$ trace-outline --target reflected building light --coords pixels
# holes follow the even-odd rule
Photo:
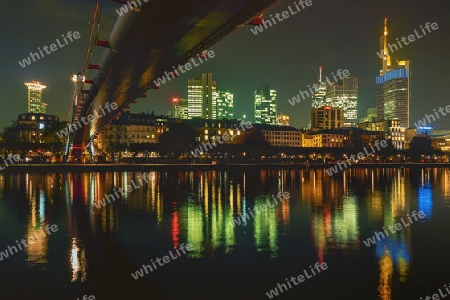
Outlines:
[[[123,196],[125,200],[128,200],[128,183],[127,185],[128,179],[128,174],[129,173],[125,172],[123,174],[123,179],[124,185],[123,183],[124,196]]]
[[[263,252],[270,251],[270,257],[274,258],[278,256],[278,224],[276,218],[276,207],[268,207],[264,212],[256,213],[254,219],[254,230],[255,246],[258,252]],[[259,207],[267,202],[267,197],[262,198],[255,198],[255,206]]]
[[[233,223],[233,215],[229,210],[227,214],[226,212],[226,216],[224,221],[225,235],[225,253],[229,254],[233,252],[236,241],[234,226],[229,225]]]
[[[283,183],[284,181],[284,174],[285,172],[281,170],[278,170],[277,174],[278,180],[278,190],[280,191],[284,191]]]
[[[401,282],[405,282],[408,276],[410,261],[410,250],[406,239],[406,235],[408,235],[409,229],[405,229],[395,235],[391,235],[377,242],[375,246],[376,248],[375,252],[376,258],[380,260],[388,253],[392,264],[392,268],[396,268],[400,283]]]
[[[404,176],[402,169],[398,169],[393,172],[397,172],[397,176],[393,176],[391,182],[392,189],[391,194],[391,205],[392,217],[400,217],[406,215],[406,206],[405,183]]]
[[[445,205],[448,211],[449,209],[450,211],[450,171],[447,169],[441,169],[441,180],[442,192],[444,197]]]
[[[312,212],[311,223],[311,234],[318,258],[319,263],[324,262],[324,256],[326,255],[327,245],[327,237],[325,227],[325,222],[324,217],[321,211]]]
[[[229,211],[232,216],[234,213],[234,199],[233,194],[230,193],[229,202],[228,201],[229,207]],[[218,194],[220,198],[221,192],[221,187],[222,187],[220,184]],[[239,190],[236,197],[238,199],[239,199],[240,195],[239,194]],[[239,200],[237,200],[238,203]]]
[[[230,224],[233,224],[234,214],[233,204],[234,202],[234,193],[230,193],[229,204],[230,202],[230,209],[226,210],[225,211],[224,227],[225,233],[224,231],[225,237],[225,253],[232,253],[234,249],[234,247],[236,243],[235,232],[235,228]],[[241,190],[239,184],[236,189],[236,199],[239,204],[241,195],[240,197]],[[219,198],[220,196],[220,188],[219,190]]]
[[[40,189],[39,192],[40,199],[39,204],[39,210],[40,220],[40,224],[44,224],[45,222],[45,199],[46,201],[44,190],[42,189]]]
[[[281,210],[283,226],[283,235],[285,235],[289,233],[290,225],[290,202],[292,198],[290,198],[283,201],[281,207],[280,211]],[[277,211],[279,211],[278,209],[277,207]]]
[[[29,241],[31,237],[34,241],[33,245],[30,243],[24,250],[27,257],[27,261],[36,264],[44,264],[48,262],[48,236],[43,237],[41,230],[42,230],[42,225],[45,224],[45,205],[46,199],[44,190],[45,186],[36,185],[33,180],[37,178],[40,182],[44,181],[38,176],[27,176],[28,189],[27,193],[29,204],[29,211],[28,215],[30,216],[29,221],[24,239]],[[38,235],[40,240],[36,240]]]
[[[345,170],[341,173],[343,173],[343,189],[345,195],[347,192],[347,172]]]
[[[245,196],[246,192],[246,172],[244,172],[243,175],[243,193]]]
[[[198,194],[200,195],[200,199],[203,199],[204,197],[203,193],[204,187],[204,182],[203,173],[201,173],[200,178],[200,190]],[[206,215],[208,215],[208,212],[205,212]]]
[[[383,198],[382,196],[381,191],[374,189],[376,190],[372,190],[368,193],[367,198],[369,202],[370,208],[368,211],[368,216],[371,223],[370,225],[377,228],[381,228],[383,224]]]
[[[154,186],[154,191],[156,199],[156,204],[157,220],[158,224],[161,224],[163,221],[163,201],[162,197],[160,189],[159,191],[160,185],[155,183],[156,181],[157,180],[153,179],[152,183]]]
[[[375,170],[371,169],[371,190],[374,191],[375,191],[375,178],[374,171]]]
[[[204,216],[201,207],[197,204],[198,202],[191,197],[189,197],[187,205],[187,242],[193,246],[193,250],[189,252],[188,256],[191,258],[199,258],[203,256],[204,246]]]
[[[236,218],[240,217],[242,219],[243,225],[241,226],[247,226],[247,219],[246,215],[247,209],[247,203],[245,195],[242,199],[242,210],[240,214],[240,215],[236,216]]]
[[[342,210],[339,210],[334,213],[334,217],[332,219],[333,226],[332,227],[332,238],[335,242],[334,247],[346,249],[359,249],[359,225],[358,227],[359,208],[357,202],[356,196],[344,196],[343,202],[343,206]]]
[[[78,282],[76,281],[86,282],[87,280],[87,266],[85,250],[83,246],[84,245],[80,245],[81,249],[78,247],[76,238],[72,238],[72,246],[70,254],[70,263],[72,271],[72,277],[71,282]]]
[[[179,244],[180,225],[179,224],[179,216],[177,210],[177,205],[178,204],[174,203],[171,221],[171,230],[173,246],[174,248],[178,248]]]
[[[202,198],[200,199],[204,200],[202,201],[208,203],[209,197],[209,190],[210,184],[208,178],[208,174],[205,174],[204,179],[203,177],[204,182],[203,186],[204,190],[202,190]],[[209,215],[207,211],[205,214],[206,219]],[[205,207],[206,209],[206,206]]]
[[[220,215],[219,217],[220,211],[218,202],[213,198],[211,202],[210,216],[207,214],[203,215],[206,220],[206,228],[210,227],[211,246],[213,252],[221,243],[221,232]],[[208,195],[208,186],[209,188],[208,179],[208,174],[206,174],[205,179],[205,189],[204,193],[206,198]],[[208,236],[205,236],[208,245],[209,240]]]
[[[94,204],[94,202],[96,199],[96,181],[97,177],[96,175],[91,173],[90,188],[90,196],[88,200],[89,206],[89,210],[92,216],[93,214],[94,216],[94,210],[92,209]]]
[[[433,202],[432,197],[432,190],[430,186],[423,185],[419,187],[418,192],[418,209],[419,211],[423,211],[425,213],[425,217],[420,220],[425,221],[431,221],[432,217]]]
[[[383,256],[379,259],[380,277],[378,289],[379,293],[379,300],[392,300],[391,290],[392,292],[392,284],[393,264],[392,259],[388,251],[386,250]]]
[[[37,202],[35,197],[33,191],[30,191],[30,204],[31,214],[30,212],[31,218],[32,228],[34,229],[38,228],[37,217]]]

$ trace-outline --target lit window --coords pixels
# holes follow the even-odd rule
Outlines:
[[[152,133],[152,139],[156,138],[155,137],[154,133],[153,135]]]
[[[208,130],[206,129],[204,133],[207,134],[208,134]]]
[[[32,116],[31,119],[34,120],[35,120],[35,116]]]
[[[208,140],[208,135],[205,135],[204,139],[207,140]]]
[[[146,136],[148,140],[150,137],[148,134],[147,136]]]
[[[230,135],[233,135],[233,132],[234,131],[230,130]]]
[[[42,116],[40,116],[40,120],[44,120],[44,117]]]

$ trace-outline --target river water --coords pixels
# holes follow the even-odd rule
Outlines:
[[[148,171],[148,183],[142,180],[143,172],[104,172],[55,174],[0,174],[0,299],[81,299],[85,296],[97,299],[209,299],[269,299],[268,294],[277,299],[419,299],[436,293],[450,282],[450,168],[376,169],[349,169],[330,177],[321,169],[302,170],[275,168],[235,168],[218,171],[182,170]],[[367,238],[398,223],[398,229],[383,238],[380,233],[374,245],[366,246]],[[122,189],[110,204],[102,205],[98,202],[106,194],[112,196],[118,187]],[[328,268],[313,276],[310,269],[317,263],[326,263]],[[157,267],[138,278],[137,273],[144,265],[151,265],[151,260]],[[274,203],[272,196],[280,192],[289,193],[290,198]],[[310,275],[302,282],[285,282],[305,273]],[[36,236],[42,239],[33,243],[19,247],[21,239],[27,241]],[[414,212],[423,211],[423,218],[407,219]],[[269,292],[287,285],[277,297]],[[193,247],[184,254],[179,247],[188,244]],[[164,263],[156,264],[156,259],[170,256]],[[232,221],[241,215],[245,218],[237,221],[238,225]],[[256,210],[272,200],[272,205]]]

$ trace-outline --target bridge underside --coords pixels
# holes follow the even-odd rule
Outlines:
[[[90,63],[99,65],[100,69],[95,72],[95,76],[91,76],[94,82],[90,87],[85,103],[81,112],[81,116],[95,115],[93,110],[98,111],[108,103],[116,102],[119,108],[108,112],[101,118],[97,117],[89,124],[74,132],[73,149],[84,149],[92,138],[119,112],[141,95],[154,86],[153,80],[164,75],[164,71],[172,71],[174,66],[186,63],[189,59],[194,57],[234,31],[239,26],[247,23],[259,14],[273,5],[280,0],[221,0],[217,1],[205,0],[151,0],[146,3],[140,0],[142,4],[137,11],[129,11],[118,18],[109,40],[111,49],[105,48],[100,61]]]

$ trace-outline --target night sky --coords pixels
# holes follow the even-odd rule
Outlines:
[[[412,84],[411,125],[426,114],[449,104],[447,90],[448,70],[450,70],[448,1],[440,0],[414,1],[408,0],[312,0],[313,5],[255,36],[248,26],[241,28],[214,46],[215,57],[162,86],[160,90],[149,90],[147,99],[140,99],[138,105],[132,105],[132,112],[153,111],[157,114],[167,114],[171,107],[171,98],[175,96],[187,98],[187,78],[197,77],[204,71],[212,71],[219,88],[227,87],[235,91],[236,118],[246,113],[252,120],[253,112],[253,91],[268,82],[278,93],[278,110],[291,116],[291,125],[298,127],[306,126],[310,118],[310,99],[292,107],[287,100],[317,81],[319,65],[324,66],[324,77],[339,69],[348,69],[351,75],[359,78],[359,118],[365,116],[367,109],[375,106],[375,78],[379,73],[381,62],[376,53],[379,49],[379,38],[382,34],[384,16],[390,18],[390,41],[411,34],[427,22],[437,22],[440,28],[391,54],[392,59],[412,59]],[[27,111],[27,89],[23,83],[36,79],[49,86],[44,92],[44,102],[48,103],[47,112],[67,121],[73,88],[70,76],[81,69],[84,59],[94,4],[94,0],[15,0],[3,5],[0,11],[1,45],[1,90],[0,130],[12,124],[19,114]],[[57,38],[69,31],[80,31],[81,38],[23,68],[17,63],[39,48],[54,43]],[[100,39],[107,39],[115,22],[120,4],[104,0]],[[283,0],[269,11],[265,16],[286,10],[290,4],[293,8],[294,0],[288,1]],[[445,116],[432,125],[437,129],[450,129],[450,116]]]

